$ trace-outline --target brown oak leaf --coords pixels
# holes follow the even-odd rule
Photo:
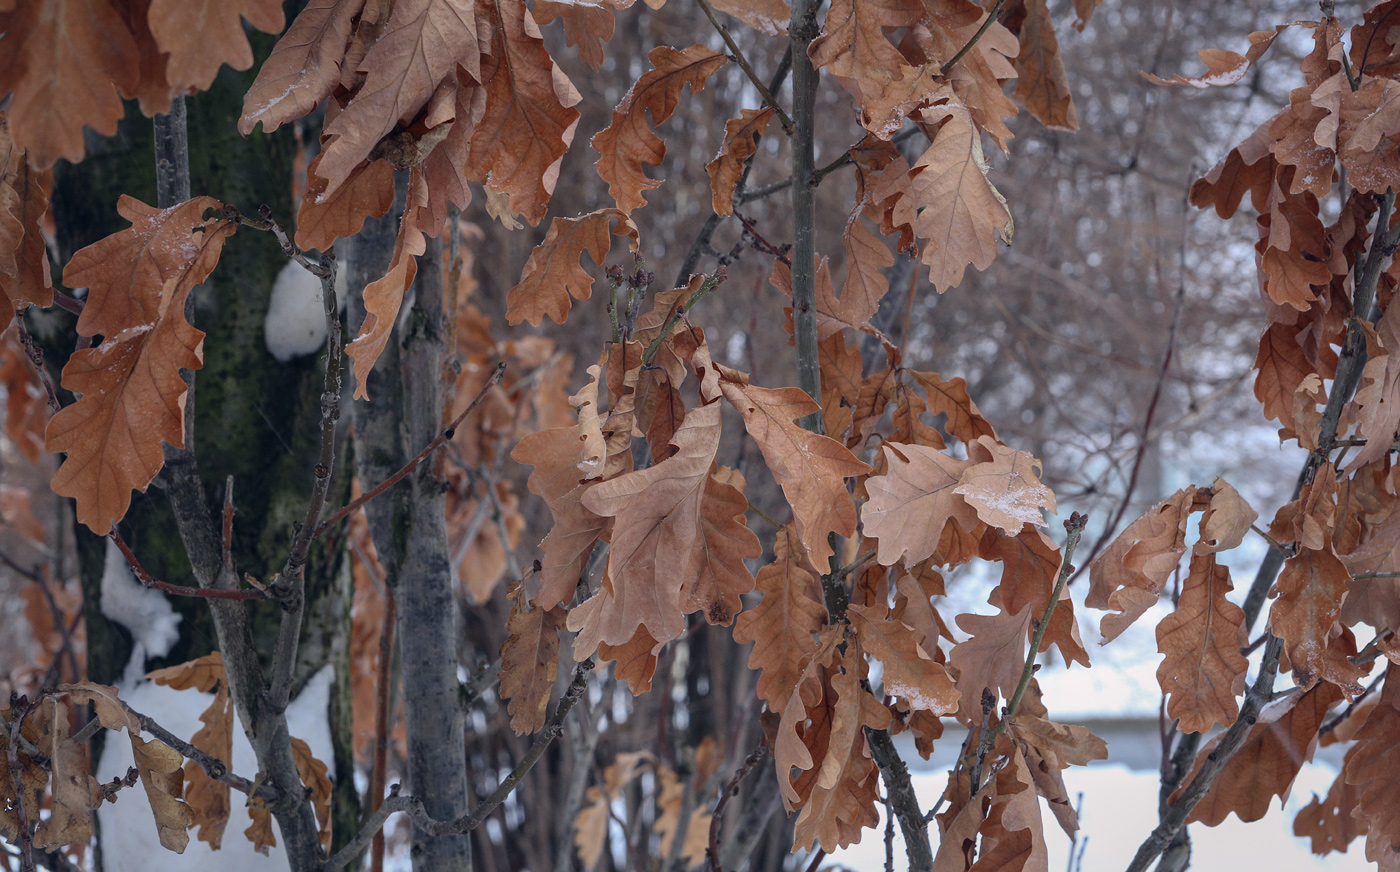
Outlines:
[[[556,605],[546,608],[528,603],[522,582],[513,582],[507,597],[513,604],[506,625],[508,636],[501,646],[500,695],[507,698],[512,730],[521,735],[539,731],[545,723],[549,699],[558,671],[559,630],[564,621],[564,612]]]
[[[1225,597],[1232,588],[1228,567],[1216,564],[1214,554],[1197,554],[1192,557],[1190,573],[1184,583],[1176,610],[1160,622],[1156,630],[1158,650],[1166,656],[1156,673],[1164,696],[1169,696],[1167,715],[1178,720],[1181,732],[1207,732],[1216,722],[1226,727],[1233,723],[1238,713],[1237,697],[1243,693],[1248,662],[1241,652],[1246,642],[1243,610]]]
[[[787,524],[775,534],[774,561],[760,569],[756,578],[756,587],[763,599],[753,608],[739,615],[733,633],[735,642],[755,644],[748,658],[749,669],[761,670],[757,683],[757,695],[768,704],[769,711],[779,712],[783,710],[807,663],[817,650],[815,636],[827,623],[827,614],[818,578],[807,559],[794,524]]]
[[[886,469],[885,474],[872,476],[865,482],[870,498],[860,512],[866,535],[878,539],[877,561],[882,565],[891,565],[902,560],[905,566],[913,566],[938,552],[946,525],[955,524],[965,533],[971,533],[979,527],[976,512],[956,490],[963,473],[974,462],[958,459],[926,446],[886,443],[884,450]]]
[[[254,58],[242,21],[265,33],[280,34],[285,24],[281,3],[276,0],[151,0],[148,18],[150,29],[160,50],[169,55],[165,76],[174,92],[189,89],[206,90],[212,85],[221,66],[227,64],[235,70],[246,70],[252,65]]]
[[[520,281],[508,292],[506,319],[512,325],[526,321],[538,327],[546,315],[559,324],[564,324],[572,304],[570,297],[582,301],[590,298],[594,278],[580,266],[580,256],[586,251],[596,265],[601,266],[609,253],[611,242],[609,227],[616,221],[612,235],[629,236],[631,250],[636,251],[640,245],[637,227],[628,216],[616,209],[601,209],[576,218],[555,217],[544,240],[536,246],[522,271]]]
[[[311,0],[275,45],[244,98],[243,109],[238,125],[240,133],[247,137],[260,122],[265,133],[270,133],[284,123],[308,114],[329,95],[341,78],[341,67],[351,35],[353,23],[367,0]]]
[[[726,123],[725,136],[718,153],[706,166],[711,182],[713,210],[717,215],[729,215],[733,213],[733,195],[747,162],[757,149],[757,140],[766,130],[775,113],[773,107],[766,106],[759,109],[742,109],[739,117],[731,119]]]

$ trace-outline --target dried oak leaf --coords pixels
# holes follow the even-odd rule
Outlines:
[[[1286,560],[1277,582],[1278,598],[1271,607],[1269,621],[1273,633],[1284,640],[1284,649],[1293,668],[1294,680],[1300,687],[1310,687],[1319,678],[1334,680],[1328,662],[1329,641],[1333,626],[1339,620],[1343,598],[1347,596],[1350,574],[1341,560],[1330,546],[1317,550],[1306,549]],[[1347,683],[1348,696],[1361,692],[1360,688]]]
[[[1078,829],[1078,814],[1063,782],[1062,771],[1072,765],[1085,766],[1096,760],[1107,760],[1107,743],[1082,726],[1060,724],[1031,713],[1024,708],[1011,720],[1010,731],[1024,750],[1026,764],[1038,794],[1046,799],[1048,806],[1067,835],[1072,836]]]
[[[657,765],[655,769],[660,786],[660,790],[656,800],[657,813],[652,829],[660,836],[659,857],[669,857],[672,843],[679,827],[687,786],[669,766]],[[690,869],[705,861],[707,850],[711,815],[707,805],[701,801],[691,811],[683,842],[679,850],[679,856],[685,860]],[[697,791],[705,781],[699,777],[695,782]]]
[[[221,653],[216,651],[200,658],[148,673],[147,677],[159,684],[178,690],[216,691],[212,702],[200,716],[202,727],[190,738],[191,744],[217,759],[227,762],[232,760],[234,714]],[[219,850],[230,813],[230,785],[211,779],[202,767],[192,761],[185,764],[185,801],[189,805],[193,824],[199,827],[198,839],[208,843],[212,850]]]
[[[720,435],[719,405],[714,403],[691,410],[673,440],[677,453],[650,467],[593,485],[583,494],[582,505],[599,516],[615,518],[608,559],[609,579],[598,593],[569,612],[568,628],[578,633],[574,654],[581,659],[591,653],[601,641],[618,646],[630,640],[638,628],[644,626],[657,642],[676,638],[684,629],[684,613],[679,598],[685,579],[676,572],[678,562],[688,564],[699,534],[703,496]]]
[[[159,50],[170,55],[165,74],[173,91],[190,89],[207,90],[212,84],[221,66],[227,64],[237,70],[246,70],[253,64],[253,53],[240,18],[257,30],[274,34],[282,32],[285,24],[281,3],[276,0],[152,0],[147,18]]]
[[[592,138],[592,146],[600,155],[597,166],[600,177],[606,182],[619,210],[629,215],[635,209],[647,205],[641,191],[658,188],[662,182],[647,177],[642,164],[659,166],[665,156],[666,145],[646,121],[646,113],[650,112],[653,125],[663,124],[677,108],[684,87],[688,84],[693,94],[701,89],[706,79],[728,61],[728,55],[697,43],[683,50],[661,45],[647,55],[654,68],[643,74],[629,90],[613,112],[610,125]]]
[[[334,193],[397,125],[412,121],[427,104],[442,83],[454,74],[458,64],[480,80],[481,65],[475,4],[469,0],[402,0],[394,4],[387,23],[357,67],[367,71],[367,77],[350,102],[325,127],[318,173],[327,182],[326,193]]]
[[[365,6],[366,0],[311,0],[275,45],[244,98],[242,114],[238,123],[239,132],[247,137],[260,122],[265,133],[270,133],[286,122],[306,116],[331,92],[341,79],[343,63],[355,20]]]
[[[232,222],[201,219],[205,211],[222,205],[211,197],[200,197],[160,211],[124,195],[117,211],[134,225],[76,252],[63,275],[69,287],[89,286],[89,295],[77,329],[82,336],[103,335],[102,344],[73,353],[63,371],[62,385],[82,398],[53,416],[46,430],[46,450],[69,455],[53,478],[54,493],[75,498],[77,519],[101,536],[127,512],[132,489],[145,490],[165,462],[161,442],[183,447],[186,387],[179,370],[201,368],[203,334],[184,318],[188,294],[214,270],[225,240],[237,229]]]
[[[1384,870],[1393,869],[1397,851],[1400,847],[1400,818],[1394,814],[1396,789],[1400,782],[1400,696],[1400,667],[1392,662],[1387,668],[1384,687],[1378,702],[1356,735],[1357,743],[1347,756],[1342,776],[1357,792],[1352,817],[1364,825],[1367,837],[1365,856]]]
[[[611,803],[620,796],[622,790],[655,762],[653,755],[645,751],[619,753],[603,772],[603,784],[589,787],[585,795],[585,803],[573,821],[574,845],[585,866],[592,868],[598,867],[609,831]]]
[[[781,36],[787,32],[791,14],[790,5],[784,0],[717,0],[711,4],[714,8],[737,18],[745,24],[768,36]]]
[[[610,41],[615,31],[615,18],[612,6],[622,8],[632,3],[601,3],[596,5],[548,0],[539,0],[532,8],[532,17],[540,27],[547,26],[557,19],[561,19],[564,27],[566,45],[577,49],[579,58],[595,72],[599,71],[605,58],[604,43]]]
[[[1021,749],[1012,746],[1006,754],[1007,762],[998,772],[995,779],[996,793],[986,819],[980,829],[982,840],[980,855],[969,872],[1020,872],[1024,870],[1042,870],[1047,868],[1047,849],[1034,782]]]
[[[1302,694],[1294,694],[1266,708],[1241,747],[1220,772],[1207,794],[1195,808],[1187,820],[1217,827],[1232,811],[1244,822],[1256,821],[1264,816],[1273,797],[1286,798],[1294,779],[1304,763],[1311,759],[1317,740],[1317,733],[1329,709],[1343,696],[1333,685],[1323,683]],[[1204,762],[1219,743],[1222,733],[1201,748],[1191,772],[1181,784],[1189,785]],[[1180,787],[1168,802],[1174,803],[1181,791]]]
[[[10,48],[0,56],[0,77],[12,94],[8,109],[11,134],[36,169],[48,170],[60,157],[76,163],[84,157],[83,126],[87,126],[105,137],[114,134],[125,111],[118,90],[131,95],[139,82],[137,46],[125,22],[109,0],[75,0],[71,2],[10,3],[0,17],[0,28]]]
[[[467,176],[483,183],[488,193],[508,197],[509,208],[534,225],[544,217],[558,177],[560,163],[572,140],[581,113],[574,108],[583,98],[550,57],[536,25],[522,0],[482,0],[476,12],[491,32],[491,51],[481,58],[480,80],[486,91],[486,108],[472,135],[466,169]]]
[[[505,626],[509,636],[501,645],[500,694],[508,700],[511,728],[519,735],[537,732],[544,726],[550,695],[558,673],[559,630],[564,621],[564,612],[556,605],[546,608],[528,603],[523,583],[515,581],[506,596],[513,603]]]
[[[827,17],[823,33],[811,43],[810,53],[813,65],[827,68],[856,99],[862,110],[862,124],[880,139],[887,139],[897,131],[909,109],[928,98],[941,84],[932,76],[912,65],[885,36],[885,31],[908,27],[919,22],[926,15],[921,5],[910,0],[880,0],[876,2],[858,2],[854,0],[835,0]],[[875,106],[885,111],[870,112]]]
[[[1090,587],[1085,600],[1087,607],[1117,612],[1105,616],[1100,624],[1105,644],[1115,638],[1157,602],[1162,590],[1186,549],[1185,533],[1196,490],[1193,485],[1178,491],[1126,527],[1090,567]]]
[[[757,138],[765,132],[775,113],[773,107],[766,106],[759,109],[742,109],[739,117],[726,121],[724,138],[717,156],[706,165],[711,181],[713,211],[718,215],[729,215],[733,213],[733,195],[747,162],[757,149]]]
[[[968,394],[966,381],[959,377],[944,379],[937,373],[929,373],[907,370],[923,388],[928,398],[928,411],[934,415],[947,415],[943,428],[947,433],[965,443],[971,443],[984,436],[996,437],[995,430]]]
[[[928,711],[939,717],[951,712],[959,705],[959,692],[943,665],[935,662],[917,643],[911,628],[901,621],[891,619],[885,605],[863,606],[853,604],[847,609],[853,625],[866,651],[884,664],[883,687],[884,694],[904,699],[912,710]]]
[[[1259,515],[1238,492],[1222,478],[1217,477],[1210,487],[1212,494],[1200,522],[1200,538],[1193,547],[1193,554],[1217,553],[1231,550],[1240,545]]]
[[[1045,526],[1043,511],[1056,512],[1056,504],[1053,492],[1038,481],[1039,460],[1028,454],[1011,448],[989,436],[980,437],[976,442],[992,456],[990,460],[977,463],[963,470],[954,492],[962,495],[984,522],[1014,534],[1019,532],[1025,524]]]
[[[44,307],[52,306],[52,283],[47,249],[40,224],[49,209],[49,189],[52,185],[52,172],[38,172],[30,167],[24,150],[12,140],[5,113],[0,112],[0,306],[4,312],[33,305]]]
[[[879,773],[868,751],[865,728],[883,730],[890,722],[889,710],[860,685],[860,647],[849,639],[847,650],[830,675],[832,721],[830,736],[818,769],[816,782],[807,796],[795,824],[794,847],[811,848],[818,840],[824,850],[837,850],[858,841],[864,828],[875,826],[879,819],[877,811]]]
[[[807,431],[793,422],[819,409],[818,405],[798,387],[771,389],[751,385],[743,374],[719,366],[721,393],[742,415],[747,432],[759,446],[767,466],[793,510],[796,526],[811,561],[822,566],[833,553],[827,539],[830,532],[849,537],[855,532],[857,516],[854,502],[846,489],[845,478],[870,472],[870,468],[834,439]]]
[[[369,217],[382,218],[393,205],[395,191],[393,167],[386,160],[380,159],[365,162],[354,168],[345,181],[327,196],[326,191],[327,182],[318,174],[323,156],[318,154],[307,167],[307,188],[297,215],[296,244],[305,249],[327,250],[336,239],[355,236]]]
[[[739,615],[732,635],[739,644],[755,643],[747,660],[750,670],[761,670],[757,683],[757,695],[767,703],[769,711],[779,712],[783,710],[807,663],[817,650],[815,636],[827,623],[827,614],[818,578],[805,554],[794,524],[782,526],[775,537],[773,562],[760,569],[756,578],[756,587],[763,599],[753,608]]]
[[[728,625],[742,609],[741,596],[754,589],[755,580],[745,561],[762,557],[763,549],[758,537],[743,523],[749,504],[741,488],[720,480],[718,471],[712,471],[705,483],[700,509],[699,528],[690,564],[682,570],[681,606],[686,613],[700,611],[711,625]],[[744,484],[740,476],[737,483]]]
[[[983,689],[991,689],[1009,700],[1019,682],[1024,668],[1028,634],[1032,619],[1031,607],[1028,603],[1018,613],[1012,614],[1002,609],[995,615],[964,614],[957,617],[957,625],[971,637],[954,646],[949,656],[949,667],[956,675],[956,684],[962,696],[957,718],[966,724],[978,723],[981,718]]]
[[[1312,854],[1323,855],[1333,852],[1345,852],[1354,839],[1366,835],[1367,827],[1362,819],[1352,816],[1360,796],[1357,788],[1346,780],[1348,761],[1344,759],[1342,772],[1335,778],[1325,798],[1320,800],[1315,794],[1310,802],[1299,811],[1294,820],[1293,829],[1294,836],[1310,838]],[[1347,752],[1347,758],[1351,758],[1355,752],[1355,746]]]
[[[940,293],[961,284],[967,265],[984,271],[995,260],[998,238],[1010,244],[1015,226],[1005,201],[987,176],[988,166],[982,153],[980,133],[966,107],[956,102],[921,110],[920,117],[926,124],[942,124],[930,145],[913,167],[909,194],[900,198],[892,213],[895,224],[909,223],[917,236],[927,240],[920,258],[930,269],[930,280]]]
[[[1350,464],[1357,469],[1386,456],[1400,426],[1400,311],[1387,308],[1377,323],[1374,337],[1367,336],[1370,354],[1363,371],[1361,385],[1353,397],[1353,405],[1356,409],[1357,437],[1367,440]]]
[[[1018,78],[1014,94],[1024,108],[1049,129],[1076,131],[1079,126],[1071,90],[1046,0],[1025,0],[1025,17],[1017,34],[1021,50],[1015,61]]]
[[[970,533],[979,527],[976,512],[956,490],[962,474],[974,462],[954,458],[940,451],[923,446],[886,443],[884,447],[886,470],[884,474],[872,476],[865,483],[870,498],[861,510],[865,534],[878,539],[877,561],[887,567],[902,560],[906,567],[912,567],[938,552],[947,525],[956,524],[963,532]]]
[[[1232,588],[1228,567],[1216,564],[1214,554],[1197,554],[1192,557],[1190,573],[1184,583],[1176,610],[1160,622],[1156,630],[1158,650],[1166,656],[1156,672],[1164,697],[1170,696],[1167,706],[1168,715],[1178,720],[1181,732],[1207,732],[1217,722],[1224,726],[1232,724],[1238,714],[1237,698],[1243,692],[1248,662],[1240,651],[1246,643],[1243,610],[1225,597]]]
[[[1198,88],[1230,85],[1241,81],[1248,73],[1251,68],[1271,46],[1276,37],[1289,27],[1292,23],[1278,26],[1273,31],[1256,31],[1249,35],[1250,46],[1244,56],[1233,51],[1216,49],[1202,49],[1197,54],[1207,67],[1207,74],[1194,77],[1184,77],[1178,74],[1167,80],[1145,72],[1141,73],[1147,80],[1159,85],[1185,85]]]
[[[1000,561],[1003,565],[1002,576],[989,601],[998,602],[1009,612],[1018,613],[1024,605],[1029,605],[1037,620],[1047,611],[1062,561],[1060,549],[1043,531],[1027,526],[1014,537],[996,528],[988,527],[982,535],[978,550],[982,559]],[[1071,599],[1067,589],[1062,589],[1060,598],[1041,642],[1040,652],[1045,652],[1052,645],[1058,646],[1067,665],[1076,662],[1088,667],[1089,658],[1083,644]]]
[[[136,767],[152,808],[161,845],[171,851],[182,854],[189,841],[187,829],[194,823],[189,807],[182,799],[184,776],[182,766],[184,761],[180,752],[155,739],[144,741],[134,732],[130,736]]]
[[[590,298],[594,278],[580,266],[580,256],[586,251],[596,265],[602,266],[609,252],[611,244],[609,228],[616,221],[612,235],[629,236],[631,250],[636,251],[640,245],[637,227],[627,215],[617,209],[601,209],[576,218],[555,217],[544,240],[536,246],[522,271],[520,281],[508,292],[506,319],[512,326],[525,321],[538,327],[546,315],[559,324],[564,324],[572,304],[570,297],[582,301]]]
[[[48,408],[45,391],[39,384],[34,369],[16,335],[16,331],[7,329],[0,337],[0,383],[6,391],[5,420],[5,433],[31,463],[37,463],[44,451],[44,431],[48,418]]]
[[[329,778],[327,764],[315,758],[308,744],[302,739],[291,737],[290,741],[299,778],[306,788],[318,821],[318,836],[323,852],[328,852],[331,844],[332,832],[331,806],[333,791],[333,786]]]
[[[49,696],[40,701],[40,712],[30,715],[31,719],[42,721],[41,740],[36,744],[49,757],[51,780],[51,807],[49,816],[41,821],[33,834],[33,845],[40,850],[50,851],[72,844],[87,845],[93,836],[92,811],[101,801],[101,793],[96,779],[91,775],[85,746],[72,739],[68,707],[59,697]],[[37,808],[30,806],[31,819],[37,816]]]

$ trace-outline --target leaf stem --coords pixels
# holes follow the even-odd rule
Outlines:
[[[720,35],[733,57],[767,105],[774,109],[785,131],[790,135],[793,131],[793,122],[776,99],[774,95],[756,74],[742,51],[734,41],[727,27],[718,21],[710,4],[705,0],[697,0],[704,13]]]
[[[939,78],[946,78],[962,58],[971,51],[976,44],[997,20],[999,15],[1005,4],[1005,0],[997,0],[996,4],[984,20],[980,28],[954,56],[942,66],[939,72]]]

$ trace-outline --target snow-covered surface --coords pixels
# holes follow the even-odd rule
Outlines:
[[[293,261],[289,261],[279,273],[274,283],[265,322],[265,341],[269,352],[279,361],[285,363],[295,358],[316,353],[324,344],[327,333],[321,293],[320,279]],[[346,299],[346,271],[342,268],[336,275],[336,291],[338,302],[343,306]]]
[[[105,872],[148,872],[153,869],[197,869],[201,872],[241,872],[245,870],[285,870],[288,864],[280,846],[265,857],[254,851],[242,832],[251,824],[241,793],[231,793],[231,814],[220,851],[212,851],[207,843],[196,839],[196,830],[190,830],[190,843],[178,861],[161,847],[148,800],[140,788],[123,791],[115,804],[104,804],[97,813],[100,822]],[[149,715],[177,736],[190,737],[202,727],[199,718],[214,696],[189,690],[179,691],[144,680],[119,688],[121,697],[134,709]],[[290,734],[307,742],[316,758],[326,763],[335,777],[327,712],[333,672],[329,666],[314,675],[288,709]],[[105,783],[124,774],[133,763],[130,742],[124,734],[108,733],[96,776]],[[251,779],[257,775],[256,761],[241,724],[235,722],[232,771]]]
[[[1238,870],[1272,870],[1276,872],[1303,872],[1323,869],[1340,872],[1375,868],[1364,859],[1364,840],[1354,841],[1347,853],[1318,857],[1310,853],[1308,841],[1292,835],[1292,822],[1298,810],[1311,800],[1314,793],[1324,795],[1337,772],[1326,765],[1305,766],[1282,810],[1276,802],[1263,820],[1245,825],[1232,815],[1218,827],[1190,826],[1194,849],[1192,869],[1202,872],[1234,872]],[[1085,768],[1073,767],[1063,777],[1072,797],[1082,792],[1081,838],[1087,838],[1082,869],[1088,871],[1126,869],[1138,846],[1156,824],[1157,773],[1135,772],[1118,765],[1098,765]],[[831,854],[824,865],[843,865],[859,872],[877,872],[884,869],[883,808],[880,827],[865,831],[861,843]],[[1070,843],[1042,801],[1042,813],[1051,870],[1065,870]],[[930,808],[946,785],[947,775],[915,773],[911,776],[922,807]],[[895,827],[894,870],[907,870],[902,837]]]

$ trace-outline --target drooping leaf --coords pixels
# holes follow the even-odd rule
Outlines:
[[[60,698],[50,696],[41,700],[40,711],[29,716],[43,721],[42,739],[38,746],[49,758],[51,777],[51,806],[49,816],[42,820],[33,834],[33,845],[41,850],[52,850],[71,844],[86,845],[93,836],[92,809],[100,798],[96,780],[90,773],[85,748],[72,738],[67,707]],[[37,808],[29,813],[37,818]]]
[[[1090,567],[1090,588],[1085,600],[1087,607],[1115,611],[1102,619],[1101,630],[1105,643],[1113,639],[1156,603],[1167,581],[1186,549],[1185,532],[1196,489],[1192,486],[1178,491],[1126,527]]]
[[[544,725],[551,691],[557,677],[559,639],[558,630],[563,625],[564,613],[557,605],[545,608],[527,602],[523,583],[516,581],[506,597],[513,602],[506,626],[509,635],[501,647],[500,694],[507,699],[512,729],[520,735],[539,731]]]
[[[652,124],[663,124],[678,106],[684,87],[689,85],[693,94],[701,89],[706,79],[727,62],[727,55],[699,44],[680,50],[662,45],[647,55],[654,68],[641,76],[614,110],[610,125],[592,138],[592,146],[600,155],[597,166],[600,177],[607,182],[618,209],[628,215],[647,203],[641,192],[659,187],[662,182],[647,177],[642,165],[659,166],[666,153],[665,143],[652,129],[645,117],[650,112]]]
[[[794,524],[787,524],[775,536],[774,561],[760,569],[756,578],[756,587],[763,599],[753,608],[739,615],[734,628],[734,639],[741,644],[755,643],[748,660],[749,669],[761,670],[757,683],[757,695],[767,702],[770,712],[782,712],[808,661],[818,649],[814,636],[826,625],[827,616],[818,579],[810,567]]]
[[[135,731],[129,735],[136,767],[152,809],[160,843],[164,848],[182,854],[189,841],[187,830],[192,825],[193,819],[188,806],[182,799],[184,777],[182,768],[183,758],[180,752],[157,740],[143,741]]]
[[[1073,131],[1079,128],[1077,114],[1049,9],[1046,0],[1025,0],[1025,16],[1017,35],[1020,45],[1020,53],[1015,61],[1018,74],[1015,95],[1025,109],[1049,129]]]
[[[578,50],[579,58],[595,72],[599,71],[605,58],[603,44],[611,40],[615,30],[615,16],[611,6],[624,7],[632,3],[602,3],[595,5],[547,0],[540,0],[531,8],[532,16],[539,26],[547,26],[557,19],[562,20],[567,45]]]
[[[699,529],[690,565],[683,569],[684,584],[681,591],[681,604],[686,613],[700,611],[711,625],[728,625],[742,609],[741,595],[754,589],[755,579],[744,562],[762,557],[763,549],[758,538],[744,523],[748,502],[741,489],[719,479],[716,471],[706,479],[700,510]]]
[[[720,216],[733,214],[733,195],[747,161],[757,150],[757,138],[765,132],[775,113],[772,107],[766,106],[757,110],[743,109],[739,117],[731,119],[726,123],[724,140],[716,157],[707,164],[706,168],[711,180],[713,211]]]
[[[190,738],[191,744],[227,764],[232,761],[234,714],[221,653],[216,651],[206,656],[149,673],[147,677],[156,683],[180,690],[216,691],[210,706],[199,716],[203,727]],[[200,828],[198,838],[208,843],[213,850],[219,850],[230,813],[230,785],[211,779],[203,767],[192,761],[185,764],[185,781],[184,798],[190,809],[192,824]]]
[[[1200,538],[1193,548],[1193,554],[1217,553],[1232,550],[1241,543],[1258,517],[1258,513],[1254,511],[1236,489],[1218,476],[1210,487],[1212,494],[1201,520]]]
[[[583,98],[549,56],[538,29],[522,0],[479,0],[477,13],[491,26],[491,51],[481,59],[480,79],[486,91],[485,112],[472,135],[466,172],[469,178],[482,182],[488,192],[508,197],[509,208],[533,224],[543,219],[558,178],[559,163],[572,141],[580,113],[575,107]]]
[[[965,614],[956,619],[958,626],[972,637],[954,646],[949,657],[949,667],[956,672],[956,684],[962,696],[958,716],[964,723],[977,723],[981,721],[983,690],[988,689],[1009,699],[1018,684],[1024,668],[1027,644],[1027,632],[1033,618],[1029,604],[1013,615],[1003,610],[992,616]]]
[[[365,4],[365,0],[311,0],[279,40],[260,68],[257,77],[244,98],[243,111],[238,124],[240,133],[247,137],[260,122],[265,133],[270,133],[282,124],[307,115],[330,93],[341,78],[341,69],[354,21]]]
[[[520,281],[508,292],[506,318],[511,325],[526,321],[538,327],[546,315],[559,324],[565,323],[571,304],[570,297],[581,301],[590,299],[594,277],[581,267],[579,259],[586,251],[596,265],[602,266],[610,249],[609,226],[616,219],[614,235],[629,236],[631,250],[636,251],[640,243],[636,226],[625,214],[615,209],[601,209],[576,218],[558,217],[554,219],[544,240],[535,248],[521,273]]]
[[[692,410],[673,440],[679,452],[653,466],[591,486],[582,496],[583,505],[598,516],[615,518],[608,560],[610,584],[569,613],[568,628],[579,633],[575,643],[576,657],[588,656],[601,641],[617,646],[631,640],[638,627],[645,627],[658,642],[675,638],[685,629],[680,593],[685,580],[675,572],[677,564],[693,553],[699,533],[701,506],[711,465],[719,443],[720,424],[719,405],[709,404]]]
[[[1330,547],[1318,550],[1305,549],[1286,560],[1277,582],[1278,598],[1270,609],[1270,625],[1273,633],[1284,640],[1284,647],[1294,671],[1294,680],[1301,687],[1310,687],[1319,677],[1330,678],[1327,662],[1328,643],[1333,626],[1340,617],[1342,601],[1347,594],[1350,574],[1336,553]]]
[[[308,744],[300,738],[291,737],[290,741],[299,778],[307,791],[318,821],[318,835],[322,851],[327,852],[331,846],[332,830],[331,805],[333,791],[333,787],[329,778],[327,764],[315,758]]]
[[[296,242],[301,248],[327,250],[337,238],[348,238],[358,233],[367,217],[380,218],[387,214],[394,202],[394,170],[387,160],[379,159],[366,162],[353,169],[348,178],[333,192],[326,194],[327,181],[318,175],[322,156],[318,154],[307,167],[307,189],[297,216]]]
[[[518,462],[536,467],[527,481],[530,491],[544,498],[554,518],[554,526],[541,545],[545,558],[542,562],[541,588],[535,604],[547,608],[572,599],[584,565],[607,521],[582,505],[583,477],[576,464],[581,446],[579,428],[575,426],[538,431],[522,438],[510,456]]]
[[[798,387],[771,389],[750,385],[742,374],[722,369],[720,386],[724,397],[742,414],[746,429],[760,448],[765,461],[792,508],[797,528],[811,561],[822,566],[833,552],[827,540],[829,532],[848,537],[854,533],[857,518],[854,503],[845,486],[845,478],[869,472],[870,468],[834,439],[804,430],[794,422],[820,407]]]
[[[165,462],[161,442],[183,447],[186,387],[179,370],[201,368],[203,334],[184,318],[185,302],[190,292],[214,270],[225,240],[237,229],[232,222],[201,219],[206,210],[221,205],[211,197],[200,197],[166,210],[155,209],[124,195],[117,209],[133,226],[78,251],[63,274],[68,286],[89,286],[89,298],[77,325],[80,335],[103,335],[102,344],[75,352],[65,367],[62,385],[82,397],[52,417],[46,432],[47,450],[69,455],[53,478],[54,492],[77,500],[77,519],[102,536],[127,512],[131,490],[144,490]]]
[[[1246,642],[1243,610],[1225,597],[1232,588],[1228,567],[1216,564],[1214,554],[1198,555],[1192,557],[1190,573],[1184,583],[1176,610],[1160,622],[1157,629],[1158,650],[1166,656],[1156,673],[1164,696],[1169,696],[1167,715],[1178,720],[1181,732],[1207,732],[1216,722],[1226,727],[1233,723],[1238,713],[1238,697],[1243,693],[1248,662],[1241,652]]]
[[[0,308],[0,312],[8,313],[13,309],[22,309],[31,304],[46,307],[52,305],[52,285],[48,254],[40,224],[49,209],[49,189],[52,184],[51,173],[40,173],[30,168],[25,151],[11,139],[6,113],[0,112]]]
[[[1366,826],[1366,859],[1378,863],[1384,870],[1400,848],[1400,820],[1393,814],[1395,793],[1400,780],[1400,698],[1400,666],[1392,663],[1387,666],[1384,686],[1379,701],[1356,736],[1357,744],[1347,756],[1343,777],[1356,790],[1356,804],[1351,816]],[[1313,689],[1316,693],[1326,685]]]
[[[1273,30],[1252,32],[1249,36],[1250,44],[1244,56],[1230,50],[1204,49],[1197,52],[1200,59],[1208,68],[1207,74],[1195,77],[1185,77],[1178,74],[1168,80],[1143,72],[1144,77],[1157,85],[1185,85],[1198,88],[1230,85],[1242,80],[1252,67],[1268,50],[1277,36],[1291,25],[1281,25]]]
[[[975,402],[968,395],[966,381],[959,377],[944,379],[937,373],[927,373],[909,370],[910,375],[924,388],[928,398],[928,411],[935,415],[947,415],[944,427],[948,434],[965,443],[970,443],[984,436],[996,437],[995,431],[990,422],[983,417]]]

